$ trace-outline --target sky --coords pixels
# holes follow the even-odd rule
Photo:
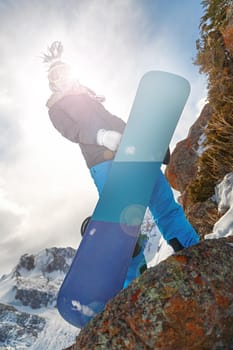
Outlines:
[[[35,253],[46,247],[59,246],[71,246],[76,248],[80,241],[80,226],[84,218],[92,214],[98,198],[97,191],[82,158],[78,145],[70,142],[62,137],[53,127],[48,117],[46,102],[50,95],[47,79],[47,68],[42,64],[41,56],[53,41],[58,40],[64,44],[64,60],[73,66],[81,82],[106,98],[105,107],[112,113],[127,121],[138,83],[143,74],[150,70],[164,70],[184,76],[191,83],[191,94],[171,142],[171,150],[176,143],[186,137],[190,127],[198,116],[206,97],[206,81],[193,63],[196,54],[195,43],[199,34],[199,25],[202,9],[199,0],[84,0],[0,0],[0,202],[0,275],[9,272],[23,253]]]

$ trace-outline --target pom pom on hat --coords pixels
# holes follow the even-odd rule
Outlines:
[[[63,46],[60,41],[54,41],[50,47],[48,47],[48,51],[47,53],[43,55],[43,59],[44,63],[48,63],[48,64],[52,65],[57,62],[60,61],[61,61],[61,57],[63,52],[64,51]]]
[[[63,52],[63,46],[60,41],[54,41],[50,47],[48,47],[47,53],[43,55],[43,61],[44,63],[49,65],[48,72],[49,88],[54,92],[64,90],[67,86],[73,85],[74,83],[71,78],[71,70],[70,66],[66,63],[62,62],[61,59]]]

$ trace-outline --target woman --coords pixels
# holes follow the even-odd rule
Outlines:
[[[70,72],[70,67],[65,63],[61,61],[61,56],[63,49],[60,42],[54,42],[44,60],[50,64],[48,75],[49,84],[52,94],[47,103],[50,118],[55,128],[66,138],[71,141],[79,144],[82,153],[98,191],[100,195],[103,188],[110,168],[115,155],[118,148],[125,125],[124,121],[108,112],[102,104],[104,100],[102,96],[98,96],[90,89],[81,85],[72,79]],[[161,170],[159,176],[154,188],[149,205],[149,209],[162,235],[173,248],[176,252],[177,251],[195,244],[199,241],[199,237],[191,225],[186,218],[183,209],[175,200],[171,189]],[[142,248],[135,251],[125,284],[126,285],[133,279],[141,274],[146,265]],[[145,240],[142,240],[141,247],[145,246]]]

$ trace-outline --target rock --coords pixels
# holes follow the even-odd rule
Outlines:
[[[76,344],[69,348],[73,350],[116,350],[120,349],[139,350],[175,350],[202,350],[233,349],[233,237],[215,240],[208,240],[172,256],[155,267],[151,268],[118,295],[106,306],[105,310],[96,317],[80,332]]]
[[[187,138],[179,142],[172,153],[171,157],[170,162],[167,166],[165,172],[167,178],[171,186],[178,191],[183,192],[191,180],[196,176],[197,166],[196,162],[198,158],[199,153],[201,150],[203,139],[203,132],[212,114],[212,108],[208,103],[203,109],[199,117],[190,129]]]
[[[13,278],[15,278],[14,291],[15,300],[20,301],[22,305],[31,307],[33,309],[55,305],[56,303],[58,287],[64,275],[68,270],[75,253],[74,249],[69,247],[67,248],[58,248],[55,247],[42,250],[39,254],[35,255],[24,254],[20,259],[20,260],[13,272]]]
[[[48,291],[38,290],[34,288],[19,288],[15,287],[15,291],[16,291],[15,295],[15,299],[21,301],[22,305],[31,307],[33,309],[37,309],[42,307],[46,307],[48,306],[56,303],[57,291],[54,291],[54,293]]]
[[[40,270],[43,274],[50,273],[57,271],[61,271],[67,273],[68,270],[75,253],[74,249],[70,247],[64,248],[59,248],[54,247],[45,249],[35,256],[33,255],[25,254],[20,258],[19,262],[16,267],[14,273],[18,276],[24,275],[24,270],[30,271],[36,268]]]
[[[54,271],[61,271],[65,273],[67,273],[69,269],[72,260],[73,260],[75,253],[75,249],[74,249],[70,247],[64,248],[60,248],[52,247],[54,248],[46,249],[47,254],[50,254],[50,260],[47,265],[45,271],[46,272],[50,273]]]
[[[34,255],[25,254],[22,256],[21,257],[16,269],[24,268],[25,269],[29,271],[35,268],[35,260]]]
[[[32,315],[24,312],[20,312],[12,306],[0,304],[0,347],[3,343],[5,350],[7,345],[16,346],[17,349],[17,345],[20,341],[20,346],[27,348],[31,346],[35,341],[38,335],[43,329],[45,325],[45,320],[41,317],[37,315]]]
[[[215,201],[210,198],[204,202],[193,203],[190,193],[187,186],[195,179],[198,167],[198,159],[203,150],[203,143],[205,140],[205,135],[204,131],[212,115],[213,111],[211,105],[206,103],[199,117],[190,129],[187,138],[178,143],[172,153],[170,162],[165,171],[165,174],[171,186],[175,189],[180,192],[179,201],[185,210],[186,216],[199,234],[201,238],[212,231],[215,221],[219,218]]]

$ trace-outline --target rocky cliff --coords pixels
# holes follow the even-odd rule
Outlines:
[[[200,115],[192,126],[189,130],[188,136],[183,140],[177,143],[175,148],[172,153],[170,161],[166,168],[165,173],[168,179],[171,186],[182,194],[180,198],[183,204],[185,203],[184,192],[187,186],[196,175],[197,171],[197,160],[199,156],[203,150],[203,143],[205,139],[205,130],[212,114],[212,107],[207,103],[202,110]]]
[[[205,131],[213,114],[213,109],[210,104],[206,104],[200,114],[195,123],[191,127],[189,131],[188,136],[177,144],[171,156],[170,162],[166,168],[165,173],[169,182],[173,188],[180,192],[179,200],[183,207],[189,220],[203,239],[206,234],[211,232],[215,223],[220,218],[217,208],[217,204],[215,198],[212,196],[203,201],[195,202],[194,203],[190,195],[189,188],[190,183],[196,178],[198,169],[198,162],[199,158],[202,154],[207,146],[204,143],[206,138]]]

